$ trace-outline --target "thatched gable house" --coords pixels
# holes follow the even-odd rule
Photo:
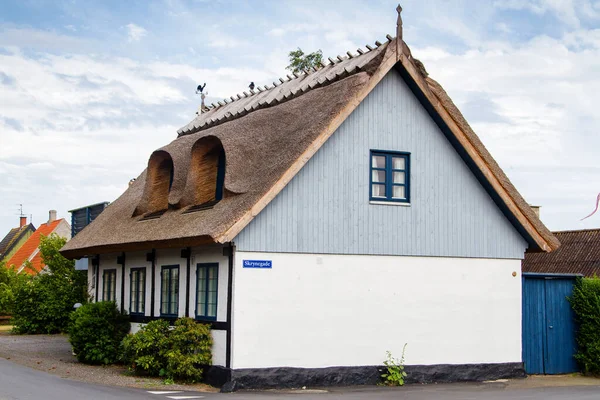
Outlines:
[[[89,275],[94,299],[116,300],[137,321],[188,316],[212,323],[214,340],[213,363],[226,368],[228,378],[239,387],[373,382],[378,376],[377,369],[389,349],[398,356],[408,342],[406,361],[415,380],[430,380],[442,369],[448,379],[483,379],[521,374],[521,294],[520,263],[526,250],[549,252],[560,245],[515,189],[439,84],[430,78],[402,40],[400,17],[397,37],[330,61],[326,65],[217,103],[180,130],[177,139],[151,154],[147,168],[123,195],[61,250],[66,257],[92,257]]]

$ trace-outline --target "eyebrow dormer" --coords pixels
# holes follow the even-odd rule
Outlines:
[[[140,203],[136,209],[134,216],[143,214],[147,216],[155,214],[161,214],[168,209],[169,204],[168,199],[170,190],[173,183],[174,169],[173,161],[169,153],[162,151],[156,151],[151,156],[148,163],[146,182],[144,190],[144,194]]]
[[[193,208],[215,204],[223,198],[226,160],[224,149],[220,140],[217,137],[211,136],[200,138],[193,146],[186,187],[185,203],[192,206]]]

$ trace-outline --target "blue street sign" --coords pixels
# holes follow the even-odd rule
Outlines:
[[[270,260],[243,260],[243,268],[272,268],[272,261]]]

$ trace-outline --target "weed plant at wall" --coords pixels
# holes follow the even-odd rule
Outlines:
[[[387,358],[384,362],[387,372],[383,373],[381,376],[384,385],[393,386],[400,386],[404,385],[407,375],[404,369],[405,350],[407,345],[406,343],[403,348],[401,359],[399,360],[393,357],[390,351],[386,351]]]

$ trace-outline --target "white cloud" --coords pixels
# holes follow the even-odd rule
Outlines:
[[[521,10],[527,10],[538,15],[543,15],[547,13],[552,14],[563,23],[573,28],[579,28],[582,17],[595,19],[600,18],[600,11],[597,3],[593,3],[589,0],[498,0],[493,4],[498,8],[502,9]]]
[[[358,0],[348,0],[343,6],[316,0],[274,3],[265,13],[238,8],[226,12],[207,7],[202,16],[212,23],[197,24],[198,10],[195,4],[169,0],[169,7],[161,12],[160,34],[133,49],[123,37],[126,33],[130,44],[148,38],[150,32],[134,23],[94,30],[90,20],[66,20],[54,31],[0,23],[0,154],[0,233],[14,225],[16,217],[6,211],[15,203],[23,203],[36,215],[45,220],[48,208],[57,208],[64,217],[67,209],[102,200],[112,200],[125,189],[128,181],[145,167],[150,152],[175,138],[175,130],[192,119],[200,99],[193,92],[197,84],[207,82],[210,103],[243,91],[251,80],[262,86],[285,72],[288,51],[300,47],[308,52],[322,49],[325,56],[333,56],[395,33],[395,4],[381,6]],[[441,0],[437,3],[413,2],[403,11],[405,40],[412,46],[414,56],[423,60],[432,77],[441,82],[526,199],[543,206],[542,218],[554,229],[598,226],[599,217],[578,222],[592,210],[600,178],[594,150],[600,146],[600,136],[595,129],[600,123],[594,106],[599,103],[600,30],[585,29],[600,13],[598,1],[514,0],[487,2]],[[520,11],[519,18],[531,18],[530,30],[506,18],[507,9]],[[143,21],[146,26],[155,26],[151,15],[141,13],[124,21]],[[554,38],[541,35],[522,43],[522,38],[543,30]],[[547,16],[559,19],[559,27],[546,28]],[[69,32],[68,22],[78,29],[79,37]],[[180,26],[186,26],[186,35],[180,35]],[[106,35],[92,40],[93,32]],[[557,32],[568,32],[556,39]]]
[[[597,31],[578,30],[557,39],[541,36],[524,43],[482,43],[477,50],[473,49],[460,54],[453,54],[437,48],[413,49],[413,55],[423,61],[432,77],[440,82],[461,109],[493,155],[528,201],[544,206],[542,216],[553,230],[597,226],[598,222],[594,218],[579,223],[600,189],[599,183],[600,169],[594,149],[600,147],[600,134],[595,127],[600,126],[600,118],[594,108],[600,101],[600,78],[595,71],[600,70],[600,49]],[[481,109],[469,107],[473,100],[481,97],[489,99],[482,121]],[[574,41],[587,44],[579,47],[572,46]],[[491,110],[498,118],[489,116]]]
[[[128,41],[131,42],[136,42],[140,40],[147,35],[148,31],[144,28],[138,25],[131,23],[130,23],[125,26],[127,28],[128,34]]]

